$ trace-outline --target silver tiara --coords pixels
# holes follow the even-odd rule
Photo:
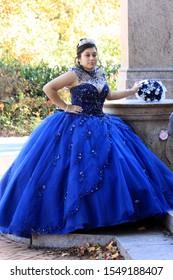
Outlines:
[[[79,47],[85,44],[89,44],[88,43],[96,45],[96,44],[95,40],[91,39],[84,38],[79,40],[81,41],[78,43],[78,47]]]

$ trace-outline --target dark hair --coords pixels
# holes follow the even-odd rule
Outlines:
[[[75,63],[78,67],[80,65],[78,61],[77,63],[77,59],[80,58],[81,54],[86,50],[84,49],[91,48],[95,48],[97,52],[97,47],[95,43],[91,43],[89,42],[87,43],[86,43],[82,45],[81,46],[79,42],[76,49],[76,55],[77,55],[75,59]],[[85,39],[87,38],[82,38],[80,41],[84,39]],[[99,59],[100,64],[101,66],[101,63]]]
[[[88,48],[92,48],[95,47],[97,51],[97,48],[95,44],[93,43],[87,43],[85,44],[84,44],[80,46],[77,45],[77,49],[76,54],[77,54],[77,58],[79,58],[81,54],[84,50]]]

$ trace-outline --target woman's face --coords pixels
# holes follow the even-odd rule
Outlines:
[[[85,70],[90,71],[92,71],[96,65],[97,63],[98,58],[97,53],[97,51],[95,47],[91,47],[93,48],[88,48],[84,50],[81,54],[81,56],[78,60]]]

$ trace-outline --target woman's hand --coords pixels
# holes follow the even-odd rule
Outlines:
[[[142,86],[138,84],[140,83],[136,82],[130,90],[129,88],[129,92],[132,94],[135,94],[141,87]]]
[[[73,105],[66,105],[66,108],[63,110],[66,112],[73,113],[77,114],[83,111],[82,107],[81,106]]]

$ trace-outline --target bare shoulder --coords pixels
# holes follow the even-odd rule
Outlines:
[[[58,90],[64,87],[71,87],[77,85],[78,81],[77,75],[72,71],[68,71],[70,72],[67,72],[55,78],[49,82],[45,85],[45,89],[46,87],[48,88],[52,88],[56,90]]]
[[[61,75],[56,78],[55,79],[56,82],[60,82],[63,83],[64,86],[73,86],[78,80],[76,73],[72,71],[69,71]]]

